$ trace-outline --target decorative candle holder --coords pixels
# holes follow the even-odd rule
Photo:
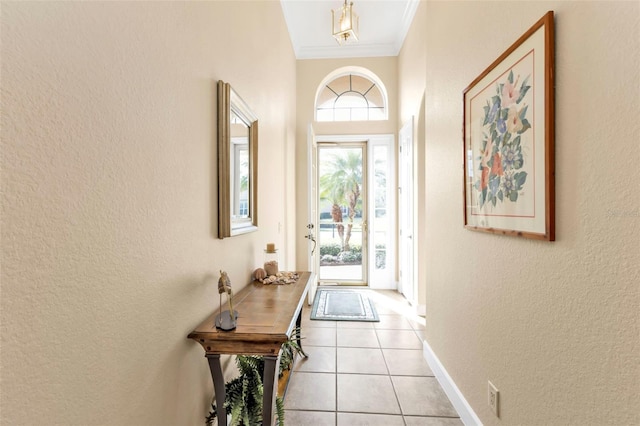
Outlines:
[[[264,252],[264,267],[267,276],[277,275],[279,271],[278,266],[278,255],[277,250],[274,243],[268,243],[265,251]]]

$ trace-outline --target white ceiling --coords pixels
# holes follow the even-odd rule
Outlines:
[[[359,33],[357,42],[340,46],[332,36],[331,9],[338,9],[345,0],[281,0],[282,8],[297,59],[361,57],[394,56],[398,54],[416,11],[419,0],[353,0],[354,10],[359,16]]]

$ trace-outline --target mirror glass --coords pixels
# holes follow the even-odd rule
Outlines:
[[[230,193],[233,197],[231,205],[231,222],[249,219],[249,185],[250,181],[249,176],[249,136],[250,128],[232,109],[231,114],[231,148],[230,153],[231,157],[230,168]]]
[[[224,238],[257,230],[257,119],[247,105],[228,83],[220,81],[218,85],[218,159],[219,189],[218,230],[219,238]]]

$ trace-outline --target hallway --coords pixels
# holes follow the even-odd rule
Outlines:
[[[303,307],[302,345],[309,358],[305,360],[298,359],[285,396],[285,425],[335,425],[339,426],[366,425],[436,425],[445,426],[462,425],[460,419],[435,378],[423,356],[422,347],[424,328],[424,319],[407,313],[409,306],[404,297],[395,291],[374,291],[373,300],[381,322],[310,321],[310,306]]]

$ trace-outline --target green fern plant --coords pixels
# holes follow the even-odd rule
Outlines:
[[[240,371],[240,375],[226,384],[227,399],[226,397],[225,407],[231,415],[231,426],[238,426],[242,425],[247,426],[260,424],[262,420],[262,407],[263,385],[261,373],[264,362],[262,357],[250,356],[237,356],[236,362]]]
[[[295,357],[299,354],[306,358],[307,358],[307,354],[303,350],[299,344],[298,345],[297,339],[300,334],[300,329],[296,328],[293,332],[291,336],[282,346],[280,358],[279,369],[279,377],[282,377],[285,371],[290,370],[293,364]]]
[[[224,406],[231,417],[231,426],[250,426],[262,423],[263,374],[264,368],[264,358],[260,356],[246,355],[237,355],[236,364],[240,373],[238,377],[231,380],[225,384],[226,397]],[[299,329],[295,329],[288,341],[282,345],[279,367],[279,378],[283,375],[285,371],[290,369],[297,354],[308,357],[297,342],[299,334]],[[276,410],[277,422],[278,426],[284,426],[284,400],[276,395]],[[217,407],[212,402],[212,408],[206,419],[206,426],[211,426],[217,415]]]
[[[284,401],[282,397],[276,396],[276,409],[277,425],[280,426],[284,426],[285,418]]]

